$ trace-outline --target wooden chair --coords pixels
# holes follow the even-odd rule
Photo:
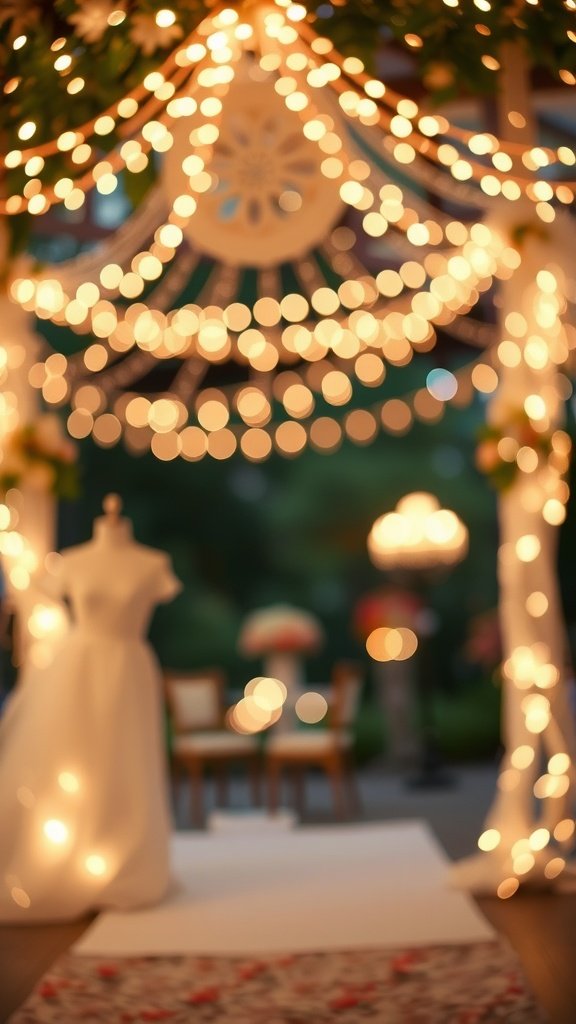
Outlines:
[[[352,764],[353,733],[351,728],[355,719],[363,680],[361,667],[355,663],[342,661],[335,664],[332,674],[327,726],[293,730],[283,733],[270,733],[266,744],[265,759],[268,789],[268,806],[271,813],[277,810],[282,773],[285,769],[291,772],[293,778],[296,807],[301,816],[304,812],[305,781],[307,768],[320,767],[330,780],[335,811],[338,817],[344,818],[349,811],[353,816],[358,813],[360,806]]]
[[[194,824],[204,824],[203,782],[206,768],[211,767],[216,777],[218,803],[227,804],[228,770],[233,762],[242,762],[248,767],[254,803],[260,802],[260,755],[258,742],[254,736],[241,735],[226,726],[225,679],[223,673],[217,669],[210,668],[200,672],[166,671],[164,675],[166,697],[173,733],[171,756],[174,778],[183,772],[189,777],[191,795],[191,816]]]

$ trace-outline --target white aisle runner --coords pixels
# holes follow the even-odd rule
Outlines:
[[[177,833],[173,840],[173,864],[178,887],[160,906],[128,913],[104,912],[72,947],[75,954],[120,956],[198,954],[225,955],[465,943],[493,939],[494,932],[467,895],[450,888],[447,878],[448,860],[424,823],[416,822],[304,828],[291,831],[229,834]]]

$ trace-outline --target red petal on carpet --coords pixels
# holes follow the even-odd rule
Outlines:
[[[405,949],[361,950],[255,958],[185,956],[108,959],[65,955],[41,981],[22,1008],[11,1017],[9,1024],[75,1024],[88,1021],[114,1023],[167,1020],[177,1024],[256,1024],[408,1024],[541,1024],[544,1020],[526,987],[518,963],[509,948],[498,941],[472,944]],[[206,966],[210,966],[210,985],[206,985]]]

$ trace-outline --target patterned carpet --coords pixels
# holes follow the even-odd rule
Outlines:
[[[526,988],[519,965],[511,951],[499,942],[484,942],[466,945],[304,954],[257,958],[189,956],[108,959],[68,955],[60,959],[39,983],[23,1007],[10,1018],[10,1024],[75,1024],[80,1021],[113,1024],[147,1021],[170,1021],[174,1024],[359,1024],[370,1021],[379,1024],[541,1024],[544,1020]]]

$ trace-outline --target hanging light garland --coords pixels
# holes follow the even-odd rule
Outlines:
[[[173,68],[193,54],[199,59],[186,94],[165,102],[185,104],[184,153],[169,167],[171,211],[154,233],[153,242],[133,255],[128,263],[103,263],[90,280],[85,274],[72,291],[66,265],[47,276],[16,278],[10,293],[26,310],[102,340],[85,351],[82,372],[77,362],[71,375],[67,358],[55,352],[32,376],[48,403],[61,404],[71,397],[74,409],[69,425],[76,438],[90,432],[104,445],[119,440],[122,421],[132,432],[141,431],[156,453],[185,454],[189,425],[209,430],[231,455],[234,448],[228,423],[233,410],[248,430],[264,428],[271,418],[270,377],[282,363],[325,363],[315,385],[326,401],[340,406],[353,396],[347,372],[363,354],[380,353],[387,362],[404,366],[416,351],[428,351],[435,341],[434,324],[442,326],[471,308],[495,276],[508,276],[519,263],[518,253],[485,224],[457,222],[414,197],[408,206],[403,189],[361,157],[345,123],[358,117],[381,134],[371,98],[365,111],[340,107],[332,93],[336,64],[324,61],[322,52],[303,53],[298,28],[305,13],[299,4],[255,7],[249,24],[228,8],[201,24],[195,37],[205,43],[190,42],[173,56]],[[166,292],[166,268],[189,238],[222,259],[232,241],[231,261],[238,266],[253,263],[262,217],[270,213],[257,198],[247,200],[239,215],[223,213],[228,199],[221,180],[235,171],[227,119],[227,107],[241,90],[285,104],[291,150],[300,138],[306,147],[297,161],[288,156],[284,175],[297,175],[298,187],[284,188],[276,198],[279,206],[274,223],[266,222],[266,251],[270,245],[270,226],[278,230],[277,260],[298,253],[290,247],[311,245],[316,237],[300,238],[311,201],[319,202],[315,179],[319,175],[330,198],[318,238],[348,208],[361,215],[361,235],[370,242],[387,231],[406,249],[423,255],[371,276],[349,254],[358,234],[348,227],[335,227],[322,254],[329,259],[330,284],[316,259],[304,255],[294,263],[300,287],[286,295],[271,267],[261,269],[261,295],[250,305],[236,300],[223,305],[223,297],[234,298],[233,270],[226,268],[195,302],[173,309],[155,301],[158,292]],[[138,394],[118,397],[118,385],[149,363],[129,355],[137,349],[162,361],[178,359],[193,367],[176,382],[176,390],[196,398],[196,409],[188,409],[179,395],[166,394],[154,402]],[[229,359],[247,367],[256,378],[238,386],[229,400],[211,390],[207,398],[198,385],[205,371],[193,372],[198,361],[213,364]],[[248,217],[254,243],[238,248],[235,217],[245,237]],[[315,403],[302,395],[294,416],[299,419]],[[119,308],[113,300],[139,298],[147,288],[146,299]],[[252,150],[249,172],[263,186]],[[156,139],[166,139],[167,130],[154,120]],[[80,374],[96,375],[103,386],[87,384]],[[303,438],[299,422],[287,430]],[[315,41],[317,52],[326,49],[327,39]],[[345,363],[341,370],[330,364],[334,358]],[[307,83],[295,88],[305,71]],[[173,147],[179,128],[169,135]],[[268,294],[272,282],[278,295]],[[354,275],[345,277],[347,263]]]
[[[520,254],[485,224],[456,221],[388,178],[386,163],[404,174],[415,160],[449,174],[460,184],[473,180],[490,199],[497,193],[512,201],[526,194],[543,220],[555,217],[551,198],[566,204],[574,198],[570,186],[534,181],[534,172],[557,161],[569,166],[576,158],[565,146],[554,150],[503,144],[493,136],[461,130],[440,116],[423,113],[416,104],[367,74],[358,57],[341,58],[330,40],[312,31],[303,5],[280,1],[222,9],[207,18],[143,81],[98,117],[36,149],[12,150],[6,158],[14,165],[78,150],[92,163],[78,178],[59,179],[48,196],[37,179],[27,200],[39,214],[55,199],[74,204],[93,186],[105,194],[117,188],[119,165],[138,174],[150,149],[162,153],[176,184],[169,187],[169,211],[150,242],[134,254],[126,246],[121,263],[79,258],[91,264],[91,274],[61,266],[50,274],[13,280],[10,295],[28,311],[99,339],[72,360],[55,351],[30,376],[50,405],[73,401],[69,427],[74,437],[92,436],[103,445],[117,442],[124,426],[134,448],[150,446],[162,458],[187,457],[190,437],[210,451],[233,453],[236,435],[257,430],[265,451],[271,450],[266,429],[273,419],[274,377],[283,365],[310,364],[312,387],[306,382],[279,398],[289,422],[280,434],[305,440],[301,421],[314,414],[316,392],[329,404],[344,405],[353,397],[350,375],[369,385],[382,379],[385,364],[406,365],[414,351],[428,351],[435,343],[434,325],[446,328],[457,315],[467,313],[496,276],[508,277],[520,264]],[[295,262],[298,290],[286,294],[273,267],[261,268],[258,298],[251,305],[237,300],[238,266],[258,262],[251,245],[247,254],[232,253],[236,268],[224,267],[193,301],[171,309],[176,290],[170,278],[185,278],[188,238],[222,259],[230,233],[219,243],[212,237],[228,200],[221,177],[234,172],[226,113],[232,92],[267,87],[287,107],[293,146],[295,118],[307,147],[303,157],[325,179],[324,192],[332,190],[328,221],[355,209],[365,241],[384,239],[391,250],[420,253],[418,258],[371,276],[351,251],[359,234],[350,227],[336,227],[321,251],[329,266],[328,275],[309,254]],[[156,399],[127,390],[157,362],[181,362],[169,391]],[[227,360],[247,367],[248,379],[225,390],[202,386],[209,367]],[[305,182],[280,194],[280,216],[306,222]],[[86,139],[120,134],[131,139],[117,144],[107,160],[97,160]],[[509,176],[508,168],[524,164],[528,177]],[[161,11],[155,20],[173,24],[168,12]],[[363,159],[356,130],[372,159]],[[262,206],[252,200],[252,216],[262,216]],[[286,251],[286,238],[281,236],[278,260]],[[118,303],[145,295],[145,299],[119,307]],[[179,260],[173,273],[169,267],[178,251]],[[492,162],[487,186],[486,159]]]
[[[223,418],[226,424],[233,406],[248,426],[263,426],[271,419],[270,390],[283,362],[288,366],[296,361],[308,363],[313,387],[327,402],[339,406],[351,400],[354,391],[348,377],[355,374],[363,384],[379,384],[384,374],[384,362],[401,366],[410,361],[414,350],[428,351],[436,339],[427,321],[413,312],[421,298],[432,293],[417,291],[405,303],[405,314],[398,305],[383,317],[384,333],[377,315],[370,311],[350,316],[343,326],[336,318],[319,320],[317,324],[296,325],[298,334],[288,328],[276,337],[260,323],[234,335],[220,317],[233,314],[248,321],[251,315],[249,308],[238,302],[224,310],[217,307],[187,306],[174,315],[163,336],[164,347],[159,351],[144,339],[120,359],[110,360],[106,346],[96,343],[71,360],[55,352],[31,371],[31,383],[41,388],[45,401],[59,406],[71,398],[75,410],[68,424],[75,437],[85,436],[99,419],[95,437],[107,441],[101,427],[114,428],[108,440],[118,440],[121,418],[130,425],[143,427],[150,438],[156,421],[150,400],[137,402],[135,397],[118,393],[144,375],[151,365],[174,354],[165,344],[172,324],[193,322],[197,333],[194,346],[188,345],[170,392],[183,388],[180,400],[169,392],[159,399],[173,429],[184,429],[189,414],[207,422],[207,409],[200,417],[198,405],[187,409],[181,399],[186,397],[185,378],[194,384],[192,396],[203,405],[206,397],[198,387],[200,377],[221,354],[201,345],[204,330],[211,342],[218,329],[227,344],[233,336],[235,357],[249,364],[252,372],[265,377],[234,386],[228,399],[211,391],[211,408],[214,412],[213,431]],[[155,325],[158,321],[146,310],[133,322],[135,333],[145,324]],[[470,307],[478,293],[458,292],[458,311]],[[426,328],[412,344],[406,337],[412,319]],[[395,287],[403,281],[398,272],[384,272],[385,280]],[[315,405],[310,396],[303,409],[291,413],[299,418]],[[140,410],[147,406],[152,422],[142,423]],[[157,432],[166,433],[167,423],[156,424]],[[407,277],[417,265],[406,263]],[[104,411],[106,404],[114,407],[114,415]],[[325,342],[321,333],[322,327],[330,332]],[[284,341],[294,342],[290,351]],[[199,372],[189,374],[195,366]]]
[[[0,213],[40,215],[61,201],[72,211],[82,206],[86,192],[94,188],[106,195],[116,190],[118,172],[139,173],[147,167],[149,150],[166,154],[173,144],[169,127],[178,119],[189,116],[199,107],[190,82],[215,87],[223,78],[203,65],[209,54],[226,76],[241,47],[260,46],[269,71],[281,67],[278,84],[288,108],[302,113],[309,104],[311,93],[329,86],[340,93],[340,105],[346,116],[369,126],[379,122],[393,140],[395,160],[407,165],[419,154],[445,168],[458,181],[474,180],[490,197],[500,194],[513,201],[526,194],[535,204],[542,219],[550,219],[549,201],[554,198],[567,205],[574,201],[573,182],[554,185],[544,179],[533,180],[533,172],[556,165],[575,166],[576,155],[570,147],[527,147],[502,142],[489,133],[474,133],[454,126],[443,116],[423,113],[415,101],[401,96],[378,79],[366,75],[363,62],[357,57],[341,58],[329,39],[316,35],[304,20],[308,14],[302,4],[272,0],[255,8],[243,4],[240,9],[226,8],[204,20],[170,56],[128,93],[97,116],[40,144],[21,147],[21,143],[33,139],[39,125],[28,119],[17,127],[17,145],[8,149],[3,161],[7,171],[22,169],[27,184],[0,201]],[[47,163],[54,155],[68,164],[69,172],[47,187],[41,179],[44,172],[53,180]],[[117,144],[101,159],[108,138],[117,139]],[[156,19],[175,17],[175,12],[161,9]],[[511,173],[513,166],[520,162],[529,174]],[[218,107],[218,96],[203,99],[205,105]],[[479,157],[492,163],[489,171]]]

